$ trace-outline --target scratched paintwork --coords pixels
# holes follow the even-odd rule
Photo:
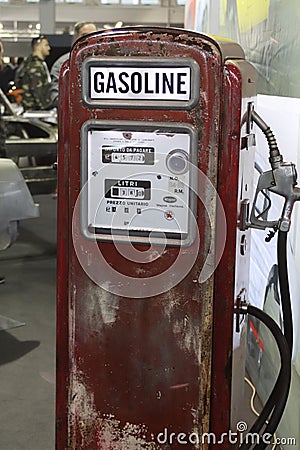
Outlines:
[[[88,327],[91,331],[96,327],[97,331],[101,327],[105,325],[112,325],[116,321],[118,314],[118,310],[120,306],[119,298],[117,296],[110,294],[109,290],[109,286],[107,286],[107,290],[101,288],[97,286],[89,285],[84,295],[85,311],[84,309],[85,318]]]
[[[78,421],[80,424],[79,433],[70,435],[69,447],[73,449],[86,448],[99,448],[117,450],[155,450],[159,448],[155,442],[146,442],[147,427],[143,424],[131,424],[127,422],[122,426],[115,416],[111,414],[101,414],[96,407],[94,399],[94,395],[84,383],[83,378],[83,374],[74,367],[72,373],[71,379],[73,396],[70,402],[69,427],[74,428]]]

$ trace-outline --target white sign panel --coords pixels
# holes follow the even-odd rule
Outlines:
[[[161,101],[189,101],[191,98],[191,67],[187,66],[171,67],[146,67],[108,66],[89,66],[90,91],[90,100],[138,100]]]

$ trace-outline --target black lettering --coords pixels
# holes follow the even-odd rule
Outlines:
[[[145,92],[146,94],[153,93],[154,93],[153,89],[149,89],[149,73],[145,73]]]
[[[106,93],[109,93],[110,90],[113,90],[114,93],[117,93],[117,88],[115,79],[114,74],[113,72],[109,72],[107,84],[106,89]]]
[[[165,73],[163,73],[162,80],[162,93],[166,93],[168,87],[168,92],[172,94],[174,93],[174,73],[169,74],[170,76],[170,80],[168,79],[168,75]]]
[[[182,90],[181,86],[184,85],[186,85],[186,81],[184,80],[182,80],[182,78],[187,76],[187,74],[185,73],[178,73],[177,76],[177,93],[180,94],[186,94],[187,92],[186,90]]]
[[[119,80],[122,85],[123,83],[124,88],[120,87],[119,88],[119,92],[124,94],[129,92],[129,86],[127,82],[127,81],[124,80],[124,78],[128,78],[130,76],[125,72],[121,72],[119,76]]]
[[[104,91],[104,82],[99,81],[102,80],[103,80],[104,76],[102,72],[96,72],[94,75],[94,90],[98,93],[103,93]]]
[[[155,92],[156,94],[160,92],[159,85],[159,79],[160,74],[161,73],[157,72],[155,74]]]
[[[131,76],[131,91],[135,94],[137,94],[141,93],[142,89],[142,77],[141,73],[137,72],[133,72]]]

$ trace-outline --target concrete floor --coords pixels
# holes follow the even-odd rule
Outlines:
[[[6,283],[0,286],[0,312],[2,319],[0,323],[15,327],[0,331],[0,450],[52,450],[56,447],[54,443],[55,373],[55,302],[56,250],[56,201],[50,196],[35,197],[35,201],[40,204],[40,218],[21,221],[19,229],[19,238],[10,248],[0,253],[0,275],[5,275]],[[4,321],[3,316],[14,321]]]
[[[0,275],[6,276],[6,283],[0,286],[0,325],[10,327],[0,332],[0,450],[55,450],[55,318],[56,274],[56,200],[49,195],[34,197],[35,201],[40,204],[40,218],[21,221],[19,229],[19,237],[12,247],[0,253]],[[245,383],[245,407],[240,416],[250,425],[256,418],[250,410],[249,404],[252,391]]]

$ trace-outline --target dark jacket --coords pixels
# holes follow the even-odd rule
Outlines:
[[[25,110],[44,110],[52,107],[52,103],[50,95],[50,77],[48,69],[45,62],[36,56],[30,55],[26,60],[22,62],[21,66],[17,69],[15,81],[17,87],[23,89],[23,97],[22,104]]]

